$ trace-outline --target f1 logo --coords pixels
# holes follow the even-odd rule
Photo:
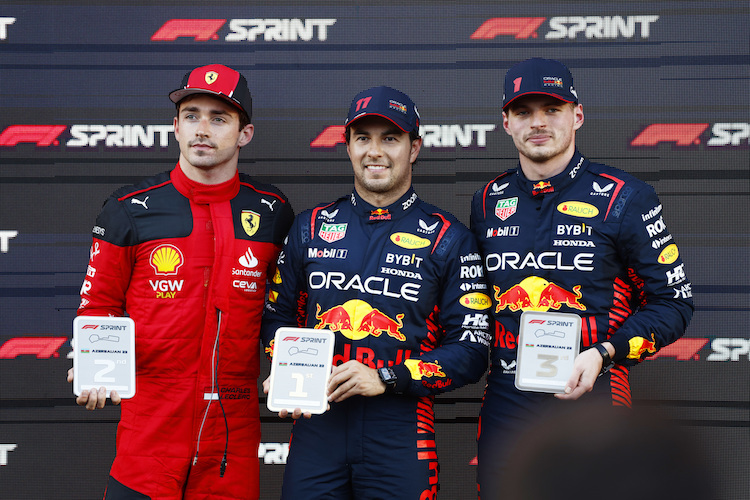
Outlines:
[[[545,22],[546,18],[542,17],[532,17],[530,18],[491,18],[484,22],[470,37],[472,39],[481,39],[490,40],[502,35],[512,35],[517,39],[538,38],[537,29]]]

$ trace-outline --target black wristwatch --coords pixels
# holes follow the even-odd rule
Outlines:
[[[392,368],[388,367],[382,367],[377,370],[378,375],[381,380],[386,386],[386,392],[393,392],[397,381],[397,377],[395,373]]]
[[[603,362],[602,363],[602,368],[600,374],[603,374],[607,372],[613,367],[615,363],[611,360],[611,356],[605,347],[602,344],[598,343],[591,346],[599,352],[602,357]]]

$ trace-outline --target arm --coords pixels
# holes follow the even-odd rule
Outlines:
[[[306,323],[304,312],[306,308],[305,280],[302,272],[300,233],[300,227],[307,219],[301,214],[292,224],[276,263],[276,268],[269,286],[269,295],[266,302],[261,327],[261,338],[267,358],[271,360],[273,356],[274,338],[277,329],[284,326],[304,327]],[[281,419],[290,416],[295,419],[302,417],[311,418],[310,412],[303,413],[298,407],[291,414],[286,410],[282,410],[277,414]],[[270,375],[263,383],[263,392],[268,394],[270,387]]]
[[[130,221],[115,198],[110,198],[97,218],[86,275],[80,292],[81,300],[77,313],[80,316],[123,316],[125,309],[125,297],[135,259],[135,251],[133,246],[125,246],[123,237],[130,234]],[[106,401],[106,389],[100,386],[99,390],[84,390],[76,399],[77,404],[83,406],[90,410],[104,408]],[[114,405],[120,404],[121,399],[116,391],[111,391],[110,399]],[[68,371],[67,381],[73,383],[73,368]]]
[[[433,258],[440,271],[440,279],[435,284],[437,301],[432,311],[425,320],[428,336],[423,354],[392,367],[397,379],[393,391],[419,397],[445,392],[479,380],[486,369],[488,348],[491,336],[489,332],[488,312],[490,300],[486,293],[480,256],[474,239],[465,227],[453,220],[452,226],[443,237],[444,246],[438,245]],[[335,368],[329,385],[330,401],[339,401],[355,394],[369,396],[381,395],[386,389],[376,370],[355,361],[351,361]]]
[[[652,187],[648,187],[637,194],[626,210],[619,240],[620,255],[628,271],[629,277],[641,295],[641,301],[637,309],[609,339],[614,349],[612,359],[619,363],[632,366],[683,336],[695,309],[692,300],[691,285],[685,273],[684,265],[677,246],[665,223],[661,205]]]

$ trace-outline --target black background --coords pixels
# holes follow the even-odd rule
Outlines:
[[[472,125],[490,126],[482,145],[476,132],[461,146],[447,135],[422,150],[413,181],[420,196],[468,222],[470,197],[480,185],[517,162],[515,149],[501,127],[502,76],[513,63],[535,55],[563,60],[572,70],[586,119],[576,138],[581,151],[593,160],[619,167],[655,186],[692,282],[697,311],[684,339],[632,371],[635,405],[659,410],[703,444],[717,477],[715,499],[750,498],[750,336],[749,211],[750,179],[750,34],[750,8],[746,1],[680,2],[548,2],[516,0],[488,2],[299,2],[64,2],[17,2],[0,5],[5,30],[0,53],[0,231],[17,231],[0,259],[0,499],[101,498],[112,457],[118,408],[89,413],[75,405],[65,374],[70,365],[70,331],[87,262],[91,228],[104,198],[119,186],[173,167],[179,152],[172,133],[165,148],[157,145],[75,147],[69,144],[75,125],[172,125],[173,107],[167,97],[190,68],[211,63],[227,64],[246,75],[253,95],[256,136],[241,153],[240,170],[284,190],[297,212],[351,191],[351,168],[343,146],[313,148],[310,143],[328,126],[342,124],[352,96],[366,88],[384,83],[408,93],[418,105],[424,126],[455,126],[465,135]],[[437,398],[436,410],[442,499],[473,498],[476,422],[483,388],[481,383]],[[231,19],[301,19],[310,27],[313,19],[336,19],[324,32],[314,26],[311,39],[226,42]],[[261,498],[277,498],[284,465],[274,463],[291,427],[264,409]],[[151,40],[160,27],[171,19],[225,19],[215,39]],[[635,146],[631,142],[653,124],[706,124],[705,131],[685,145],[667,138],[652,146]],[[561,39],[548,38],[556,23],[571,28],[577,15],[589,26],[598,21],[656,19],[598,38],[581,33]],[[470,38],[485,21],[495,18],[542,18],[532,36],[503,34],[487,39]],[[64,129],[52,145],[3,142],[15,125],[62,125]],[[35,337],[64,340],[53,355],[13,354],[13,341]],[[637,466],[618,482],[637,492]],[[721,128],[735,130],[734,141],[723,145]]]

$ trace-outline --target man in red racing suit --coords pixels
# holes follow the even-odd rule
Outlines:
[[[250,95],[243,77],[229,68],[213,64],[188,73],[181,89],[169,95],[179,106],[174,131],[181,145],[180,161],[173,170],[116,191],[106,202],[94,227],[88,272],[82,288],[79,315],[131,316],[136,326],[136,395],[122,402],[116,453],[105,498],[208,498],[241,499],[258,498],[258,449],[260,434],[257,388],[259,369],[259,331],[266,283],[294,214],[283,194],[273,186],[260,184],[237,172],[237,154],[252,134],[252,125],[242,123],[242,112],[250,119]],[[103,393],[92,391],[78,400],[92,409],[104,405]],[[223,178],[208,175],[222,172]],[[238,102],[225,96],[236,95]],[[119,399],[113,391],[113,403]]]

